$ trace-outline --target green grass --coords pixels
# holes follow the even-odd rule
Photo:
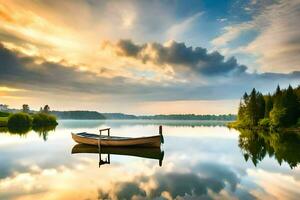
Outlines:
[[[8,117],[0,117],[0,127],[8,126],[7,125]]]

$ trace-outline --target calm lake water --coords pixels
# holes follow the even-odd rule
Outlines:
[[[0,199],[142,199],[300,199],[300,170],[299,166],[300,156],[300,139],[298,135],[257,135],[246,132],[240,133],[235,130],[222,126],[223,122],[167,121],[137,121],[125,120],[121,121],[73,120],[60,121],[55,131],[51,131],[46,134],[31,131],[27,134],[22,135],[6,133],[0,133]],[[106,164],[99,167],[99,153],[83,153],[71,154],[75,143],[71,138],[70,132],[80,132],[84,131],[98,133],[99,128],[112,127],[111,135],[128,136],[137,136],[158,134],[158,124],[163,124],[163,131],[165,142],[160,151],[146,152],[130,152],[139,156],[130,156],[110,154],[110,164]],[[103,153],[100,159],[106,160],[109,156]],[[77,151],[86,152],[85,148]]]

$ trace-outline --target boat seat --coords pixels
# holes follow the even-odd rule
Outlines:
[[[83,132],[82,133],[78,133],[77,135],[82,137],[86,137],[95,139],[99,139],[99,135],[89,133]],[[112,136],[102,135],[101,134],[100,139],[120,139],[118,140],[126,139],[130,139],[130,137],[126,137]]]

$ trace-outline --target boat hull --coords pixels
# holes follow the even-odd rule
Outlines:
[[[74,141],[81,144],[95,145],[108,146],[135,146],[154,147],[160,147],[161,143],[161,136],[159,135],[147,137],[133,138],[112,137],[105,137],[100,139],[100,142],[97,135],[93,134],[87,134],[88,136],[81,135],[79,134],[71,133]]]

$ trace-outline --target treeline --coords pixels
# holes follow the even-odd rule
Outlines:
[[[205,120],[226,121],[233,121],[237,119],[237,116],[232,114],[216,115],[205,115],[185,114],[181,114],[159,115],[146,115],[140,116],[121,113],[102,113],[95,111],[50,111],[50,107],[47,105],[41,108],[39,112],[30,110],[28,105],[24,104],[21,110],[13,109],[8,110],[12,113],[20,112],[32,114],[37,113],[45,113],[50,114],[55,116],[59,119],[72,119],[93,120],[91,119],[97,120],[101,120],[105,119],[112,120]],[[1,118],[1,111],[0,116]]]
[[[137,119],[139,118],[135,115],[126,114],[120,113],[102,113],[103,116],[107,119],[123,120],[124,118],[124,120],[127,119]]]
[[[205,115],[185,114],[181,114],[161,115],[147,115],[141,116],[131,115],[120,113],[103,113],[106,119],[124,119],[151,120],[212,120],[227,121],[231,121],[236,120],[236,115],[229,114],[227,115]]]
[[[94,111],[51,111],[50,113],[54,115],[60,119],[106,119],[105,116],[98,112]]]
[[[278,86],[275,92],[276,93],[264,95],[256,90],[254,87],[250,94],[245,93],[242,98],[239,106],[238,115],[238,120],[232,126],[243,128],[252,128],[256,127],[269,128],[276,128],[285,127],[300,126],[300,86],[294,89],[290,86],[286,89],[281,90],[279,86]]]
[[[144,119],[159,120],[214,120],[227,121],[231,121],[236,120],[236,115],[229,114],[225,115],[204,115],[186,114],[173,114],[169,115],[162,115],[144,116],[139,116],[140,119]]]

